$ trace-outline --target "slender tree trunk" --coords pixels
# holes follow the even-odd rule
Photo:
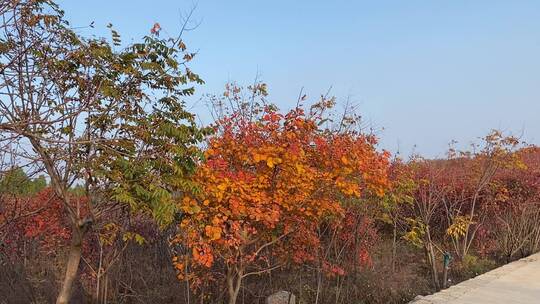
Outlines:
[[[340,276],[337,276],[335,298],[335,304],[338,304],[340,299],[343,285],[344,278],[340,278]],[[291,297],[291,293],[289,293],[289,299],[288,304],[289,302]]]
[[[105,275],[105,279],[104,294],[103,292],[104,296],[104,304],[107,304],[108,302],[108,296],[107,298],[108,290],[108,284],[109,286],[108,281],[109,281],[108,278],[108,274]]]
[[[479,190],[480,192],[481,187],[479,187],[473,196],[472,200],[472,204],[468,219],[468,223],[466,227],[465,233],[463,237],[463,241],[462,245],[463,247],[461,250],[461,259],[464,259],[468,253],[469,248],[471,243],[472,243],[474,238],[474,234],[470,236],[471,230],[470,232],[472,222],[476,213],[475,214],[475,209],[479,195]]]
[[[82,242],[86,228],[82,227],[77,224],[73,226],[72,241],[70,248],[64,280],[59,294],[56,303],[59,304],[68,304],[71,297],[73,285],[77,277],[77,274],[82,254]]]
[[[397,228],[395,224],[394,223],[393,230],[393,235],[392,250],[392,254],[391,267],[392,273],[395,273],[396,264],[397,246]]]
[[[315,304],[319,304],[319,300],[321,291],[322,279],[322,271],[320,266],[318,267],[317,268],[317,286],[316,295]]]
[[[241,285],[242,281],[242,279],[243,271],[237,271],[234,269],[229,268],[227,274],[228,299],[228,303],[231,304],[236,304]],[[230,266],[233,267],[235,266]]]
[[[434,286],[438,291],[440,287],[438,276],[437,266],[436,264],[435,253],[433,247],[429,230],[426,233],[426,238],[424,242],[424,246],[426,254],[426,258],[430,267],[432,279]]]
[[[97,304],[101,303],[101,298],[100,298],[102,294],[101,289],[101,282],[102,270],[103,252],[103,248],[101,245],[101,241],[99,241],[98,244],[100,248],[99,259],[99,261],[96,276],[96,286],[95,303]]]
[[[433,249],[433,247],[431,243],[430,242],[427,246],[426,250],[428,262],[430,266],[432,278],[433,283],[436,289],[439,290],[439,282],[437,269],[436,265],[435,256]]]
[[[188,279],[186,275],[185,283],[186,281],[186,291],[187,303],[185,304],[190,304],[190,284]],[[184,270],[187,275],[188,272],[188,265],[186,262],[185,268]]]

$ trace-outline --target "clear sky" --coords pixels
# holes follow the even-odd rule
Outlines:
[[[73,26],[84,26],[95,20],[97,34],[107,35],[105,25],[111,21],[126,41],[135,40],[148,33],[154,22],[159,22],[164,30],[174,36],[180,28],[180,16],[198,4],[192,19],[200,23],[197,29],[184,35],[189,48],[199,52],[192,66],[207,83],[198,93],[220,93],[228,80],[250,85],[257,74],[270,86],[270,100],[286,110],[294,105],[301,88],[314,98],[332,88],[332,94],[342,101],[348,98],[359,105],[364,119],[378,130],[382,147],[394,152],[399,148],[404,155],[414,150],[429,156],[443,156],[450,139],[466,144],[495,128],[521,135],[529,142],[540,144],[540,1],[480,1],[453,0],[449,1],[385,0],[365,1],[269,0],[265,1],[203,0],[196,2],[178,0],[130,1],[110,0],[72,1],[64,0],[59,2]],[[194,107],[195,111],[205,116],[203,107]]]

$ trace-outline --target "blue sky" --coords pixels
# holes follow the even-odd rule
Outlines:
[[[134,41],[148,33],[154,22],[159,22],[165,31],[173,35],[180,29],[180,16],[198,4],[192,19],[200,23],[197,29],[184,35],[189,48],[198,51],[198,56],[191,67],[208,83],[199,89],[199,93],[221,93],[227,80],[250,85],[257,74],[269,85],[271,101],[286,110],[294,105],[301,88],[314,99],[332,87],[332,94],[342,101],[348,98],[358,105],[365,121],[378,130],[382,147],[394,152],[398,149],[405,155],[414,151],[430,156],[443,156],[450,140],[458,140],[463,146],[495,128],[521,135],[529,142],[540,144],[540,1],[435,1],[314,1],[219,1],[201,0],[197,2],[164,0],[144,1],[135,0],[127,1],[64,1],[59,2],[72,26],[84,26],[95,20],[97,35],[108,35],[105,25],[111,21],[126,41]],[[194,110],[205,117],[205,108],[197,105]]]

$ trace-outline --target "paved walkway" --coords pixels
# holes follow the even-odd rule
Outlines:
[[[525,304],[540,304],[540,252],[525,258],[511,263],[471,279],[429,296],[419,297],[411,302],[415,304]]]

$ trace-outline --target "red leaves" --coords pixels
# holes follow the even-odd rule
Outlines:
[[[63,214],[63,207],[62,203],[54,194],[51,188],[46,188],[33,197],[14,197],[6,201],[5,212],[0,218],[0,224],[4,216],[4,221],[9,220],[8,216],[12,213],[12,226],[13,232],[8,235],[10,243],[15,247],[19,249],[23,248],[20,242],[34,241],[38,242],[42,250],[47,253],[51,253],[55,251],[57,247],[66,244],[71,235],[69,227],[69,223]]]
[[[161,28],[160,24],[156,22],[152,27],[150,31],[150,33],[154,35],[159,36],[159,35]]]

